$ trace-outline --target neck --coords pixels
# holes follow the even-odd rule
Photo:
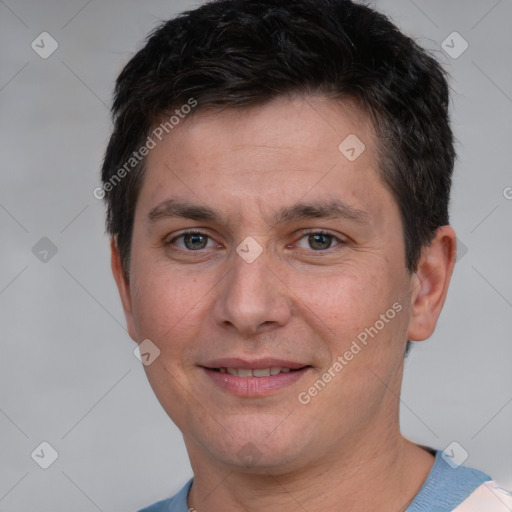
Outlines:
[[[238,470],[226,467],[215,467],[199,463],[193,453],[189,453],[195,477],[189,496],[188,506],[200,512],[233,512],[242,510],[256,512],[278,508],[283,512],[294,511],[302,509],[311,512],[330,510],[341,510],[345,512],[353,512],[363,510],[378,510],[382,512],[393,512],[404,510],[413,499],[426,479],[434,461],[434,456],[402,437],[397,429],[396,435],[376,436],[367,433],[375,442],[362,447],[358,444],[348,449],[340,450],[309,464],[306,468],[293,468],[284,472]]]

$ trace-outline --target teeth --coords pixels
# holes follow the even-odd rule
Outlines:
[[[259,369],[225,368],[219,368],[220,373],[227,373],[234,376],[243,377],[266,377],[276,375],[280,373],[288,373],[292,370],[290,368],[272,367],[271,368]]]
[[[271,369],[269,368],[265,368],[267,369],[256,369],[252,370],[252,372],[253,376],[258,377],[265,377],[270,376]]]

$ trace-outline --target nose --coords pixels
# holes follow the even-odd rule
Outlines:
[[[265,250],[256,260],[249,263],[237,254],[233,254],[233,260],[232,267],[218,285],[216,300],[213,310],[215,319],[218,325],[237,331],[237,334],[248,337],[286,325],[291,317],[292,311],[290,296],[291,292],[282,280],[276,265],[271,261],[271,257]]]

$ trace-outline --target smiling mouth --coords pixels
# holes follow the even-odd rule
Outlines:
[[[208,366],[201,366],[204,372],[215,386],[236,396],[245,398],[269,396],[279,391],[295,384],[305,376],[313,367],[309,365],[302,366],[298,363],[282,361],[266,361],[262,360],[250,363],[242,360],[232,361],[227,360],[223,361],[219,360]],[[286,366],[276,366],[280,362]],[[241,368],[237,365],[245,366]]]
[[[281,373],[289,373],[299,371],[309,367],[310,366],[303,366],[305,367],[293,369],[284,367],[273,367],[257,369],[237,368],[228,368],[224,367],[218,368],[208,368],[211,370],[221,373],[239,377],[268,377],[277,375]]]

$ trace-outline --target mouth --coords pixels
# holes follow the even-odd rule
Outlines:
[[[270,395],[297,382],[312,369],[312,366],[294,362],[274,359],[261,359],[257,361],[247,361],[239,359],[224,359],[211,362],[201,367],[203,371],[216,386],[225,392],[243,397],[258,397]]]
[[[253,377],[261,378],[264,377],[268,377],[277,375],[281,373],[287,373],[299,371],[303,368],[294,369],[287,367],[271,367],[258,369],[242,368],[220,367],[222,368],[211,368],[211,370],[221,373],[244,378]]]

